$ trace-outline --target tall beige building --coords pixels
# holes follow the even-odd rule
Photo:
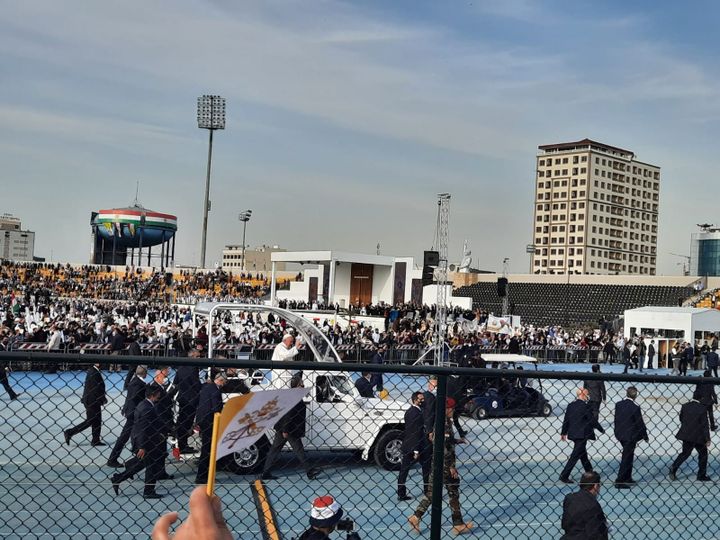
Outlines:
[[[533,227],[533,241],[535,248],[531,263],[533,273],[631,274],[652,275],[656,274],[657,236],[660,178],[660,167],[636,160],[633,152],[586,139],[580,141],[540,146],[537,157],[535,207]]]

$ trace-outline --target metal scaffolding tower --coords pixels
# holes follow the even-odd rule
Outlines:
[[[434,365],[439,366],[445,364],[445,341],[447,330],[447,299],[448,260],[449,226],[449,207],[451,195],[447,193],[440,193],[438,197],[438,216],[436,236],[436,243],[439,254],[439,264],[435,272],[435,278],[437,289],[436,311],[433,342],[434,354]]]
[[[506,292],[504,297],[502,299],[502,316],[506,316],[510,315],[509,302],[509,285],[510,284],[506,283],[505,288]],[[503,258],[503,270],[502,277],[506,279],[509,273],[509,258]]]

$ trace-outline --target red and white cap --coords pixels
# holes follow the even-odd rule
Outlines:
[[[316,527],[329,527],[335,525],[342,517],[343,511],[340,505],[330,496],[323,496],[315,499],[312,503],[310,521],[310,525]]]

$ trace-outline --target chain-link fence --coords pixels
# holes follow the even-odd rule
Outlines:
[[[708,419],[716,379],[699,377],[699,371],[686,378],[670,377],[658,369],[644,375],[620,375],[621,366],[601,366],[606,373],[591,373],[587,366],[535,366],[523,363],[524,370],[457,369],[402,366],[215,360],[212,364],[229,372],[225,396],[263,388],[278,368],[301,372],[309,396],[301,406],[304,423],[296,416],[282,427],[280,442],[300,439],[304,446],[304,464],[288,443],[272,464],[267,459],[275,434],[219,463],[216,490],[224,505],[224,515],[235,538],[297,538],[309,525],[311,502],[318,496],[333,495],[362,538],[416,538],[410,516],[416,516],[421,538],[450,537],[470,521],[472,538],[561,538],[564,498],[579,488],[560,480],[578,480],[583,470],[582,458],[568,473],[563,470],[574,449],[580,459],[585,444],[592,468],[600,473],[602,485],[596,499],[604,510],[611,538],[720,538],[715,482],[719,469],[712,445],[705,475],[698,471],[698,449],[703,454],[704,443],[678,441],[681,408],[692,399],[700,381],[699,402],[683,409],[684,437],[702,437],[715,421]],[[0,443],[0,538],[145,538],[160,515],[172,509],[187,517],[187,500],[197,478],[199,435],[193,431],[181,452],[173,449],[190,413],[185,396],[173,386],[180,367],[197,366],[196,377],[203,380],[208,360],[184,358],[119,357],[123,370],[111,373],[104,362],[97,371],[91,363],[117,360],[103,356],[0,353],[0,359],[8,365],[42,366],[42,370],[9,372]],[[116,496],[111,478],[118,479],[126,469],[108,467],[114,447],[127,424],[126,373],[150,361],[146,382],[156,379],[169,393],[159,405],[158,431],[167,439],[167,454],[154,491],[165,496],[149,499],[144,471],[118,482]],[[459,415],[451,437],[429,439],[427,432],[443,428],[444,414],[432,416],[429,402],[444,403],[444,393],[456,399]],[[630,472],[619,472],[624,447],[627,459],[631,445],[618,442],[629,424],[632,417],[632,436],[638,439]],[[648,441],[638,428],[635,408],[625,405],[628,386],[635,386]],[[132,463],[134,435],[116,449],[119,465]],[[671,467],[683,448],[694,453],[670,478]],[[578,387],[589,386],[590,403],[574,403]],[[452,449],[459,481],[448,479],[452,463],[444,458]],[[450,507],[446,482],[459,496],[459,509]],[[401,467],[408,475],[403,487],[397,484]],[[605,434],[591,428],[594,413]],[[104,384],[103,400],[97,392],[98,379]],[[424,501],[424,482],[430,482],[428,500]],[[330,538],[345,538],[346,532],[334,531]],[[426,475],[434,464],[433,480]],[[569,422],[563,427],[569,406]]]

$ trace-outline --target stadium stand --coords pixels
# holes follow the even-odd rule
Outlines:
[[[561,323],[565,326],[572,327],[595,325],[600,317],[610,320],[622,316],[625,310],[645,306],[677,306],[679,300],[692,296],[695,292],[691,287],[659,286],[614,285],[565,284],[551,283],[524,283],[514,282],[509,284],[509,298],[512,314],[521,316],[523,323],[538,325],[552,325]],[[492,313],[501,314],[502,300],[498,295],[496,283],[482,282],[455,289],[454,296],[472,297],[474,310],[479,308]]]

